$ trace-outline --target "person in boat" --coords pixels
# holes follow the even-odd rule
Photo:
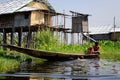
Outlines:
[[[90,46],[88,49],[88,54],[100,54],[100,50],[99,52],[100,49],[99,42],[95,42],[94,46]]]

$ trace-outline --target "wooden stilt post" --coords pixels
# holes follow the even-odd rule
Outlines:
[[[3,29],[3,44],[7,44],[7,35],[5,34],[7,34],[4,28]]]
[[[11,45],[14,45],[14,37],[15,27],[13,25],[11,33]]]
[[[18,46],[20,46],[21,48],[22,42],[22,27],[21,27],[19,32],[18,33]]]
[[[81,33],[81,34],[82,46],[83,44],[83,33]]]
[[[31,29],[30,31],[30,26],[29,29],[27,39],[27,48],[30,48],[31,39],[32,33]]]
[[[65,11],[64,13],[64,28],[65,30],[66,22]],[[66,43],[66,33],[64,29],[63,33],[64,31],[64,43]]]
[[[74,33],[71,33],[71,44],[74,44]]]
[[[57,33],[60,37],[60,40],[62,46],[63,44],[63,36],[61,31],[58,31]]]
[[[56,15],[55,20],[55,25],[58,29],[58,16],[59,15],[55,14]],[[55,30],[57,31],[56,33],[58,36],[59,33],[57,29]]]
[[[78,45],[80,43],[79,38],[79,32],[78,35]]]
[[[3,27],[3,44],[7,44],[7,34],[5,29]],[[8,48],[4,47],[3,46],[3,50],[6,50]]]
[[[66,44],[68,44],[68,33],[66,33]]]

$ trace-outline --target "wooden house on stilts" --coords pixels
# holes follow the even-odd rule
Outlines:
[[[17,35],[17,44],[18,46],[22,46],[22,43],[24,34],[25,32],[26,39],[24,47],[30,47],[31,39],[32,41],[33,35],[32,37],[33,32],[36,32],[41,29],[46,28],[50,28],[51,30],[59,32],[60,36],[65,40],[67,44],[69,39],[68,38],[67,33],[70,33],[71,37],[71,43],[75,44],[74,43],[74,34],[78,34],[78,44],[80,40],[83,40],[83,37],[80,37],[80,35],[85,35],[82,33],[88,33],[88,14],[83,14],[72,11],[70,11],[72,14],[72,29],[68,28],[66,28],[66,16],[70,16],[71,17],[70,15],[67,15],[63,13],[57,13],[52,6],[48,1],[49,0],[1,0],[0,3],[0,33],[2,34],[2,38],[3,38],[2,44],[9,44],[14,45],[16,41],[15,42],[16,33]],[[59,23],[59,17],[62,21],[60,21],[64,23],[60,24]],[[63,18],[62,20],[61,17]],[[11,41],[8,41],[9,40]]]
[[[80,33],[83,35],[84,32],[88,32],[88,14],[82,14],[71,11],[72,15],[72,30],[68,28],[64,27],[66,26],[66,16],[70,16],[63,13],[57,13],[51,5],[47,0],[0,0],[0,40],[1,38],[1,33],[2,35],[2,46],[9,48],[12,50],[15,50],[19,52],[25,53],[32,56],[40,58],[42,58],[50,60],[60,60],[71,59],[84,58],[94,57],[97,55],[69,55],[60,53],[44,51],[32,49],[30,49],[32,44],[33,32],[36,32],[42,29],[44,29],[49,28],[50,30],[59,32],[60,37],[63,37],[64,37],[64,40],[68,40],[66,38],[66,34],[71,32],[71,36],[74,33],[78,33],[78,38]],[[63,19],[62,18],[63,25],[60,24],[59,26],[58,21],[59,14]],[[23,37],[26,38],[24,42],[25,42],[23,46]],[[15,43],[16,41],[17,45],[16,47]],[[55,22],[53,21],[55,18]],[[63,35],[61,36],[61,32]],[[55,23],[55,25],[52,24]],[[17,39],[16,37],[17,35]],[[73,36],[72,38],[74,38]],[[71,31],[68,31],[69,30]]]
[[[7,34],[10,34],[10,44],[14,45],[14,33],[17,33],[18,35],[18,46],[21,46],[22,42],[22,38],[23,32],[29,33],[27,35],[27,41],[26,41],[28,48],[29,46],[32,32],[36,31],[41,28],[48,27],[53,29],[51,30],[57,30],[56,28],[52,27],[53,21],[52,17],[58,15],[62,15],[64,14],[56,13],[54,9],[51,5],[47,0],[1,0],[0,3],[0,33],[4,34],[3,35],[3,44],[7,44]],[[57,29],[60,30],[64,30],[61,28]]]

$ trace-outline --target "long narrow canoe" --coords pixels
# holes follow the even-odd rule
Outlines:
[[[22,48],[17,46],[9,45],[2,45],[2,46],[10,49],[11,50],[15,50],[15,51],[23,53],[34,57],[46,59],[52,61],[61,61],[75,59],[79,58],[82,59],[88,59],[97,58],[100,56],[96,54],[71,54],[67,53],[53,52],[41,50],[37,50],[28,48]]]

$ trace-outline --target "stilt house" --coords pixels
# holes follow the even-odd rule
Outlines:
[[[3,43],[5,44],[7,43],[6,39],[7,40],[6,34],[9,33],[11,33],[11,44],[15,43],[14,42],[14,32],[18,32],[18,45],[21,46],[21,44],[22,32],[29,32],[28,37],[29,41],[30,39],[30,33],[31,35],[30,31],[38,30],[38,26],[35,25],[41,25],[50,26],[48,27],[52,26],[52,17],[55,13],[55,11],[51,5],[47,0],[0,0],[0,32],[3,33]]]
[[[13,27],[18,27],[22,26],[25,27],[32,26],[37,24],[41,25],[39,24],[45,24],[49,26],[52,25],[52,21],[51,19],[52,15],[50,15],[50,13],[54,13],[55,11],[48,1],[46,0],[1,0],[0,3],[0,28],[9,28],[15,26]]]

